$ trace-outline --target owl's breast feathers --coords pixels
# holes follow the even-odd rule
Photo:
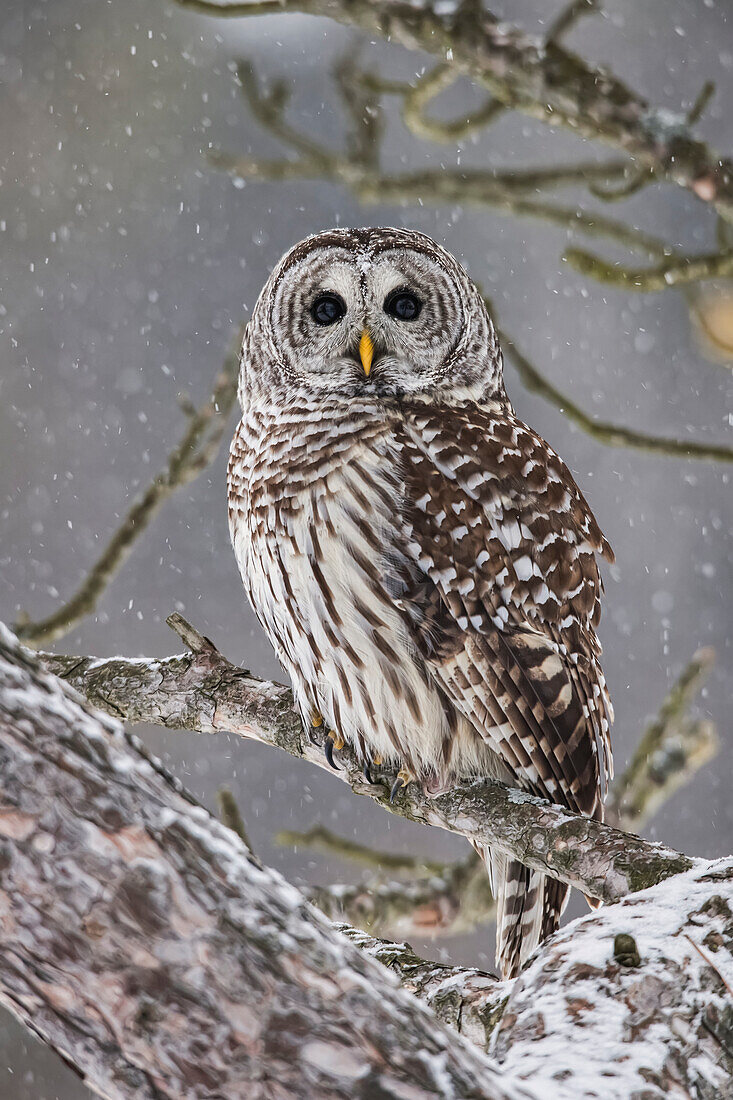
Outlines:
[[[342,709],[348,697],[365,697],[363,659],[354,635],[354,625],[385,656],[380,668],[388,677],[404,666],[406,635],[415,671],[409,682],[411,729],[390,731],[399,739],[414,737],[421,690],[439,698],[449,714],[462,716],[525,787],[582,813],[600,815],[602,760],[609,775],[611,703],[598,661],[600,648],[596,635],[602,587],[595,554],[614,557],[570,471],[544,441],[514,416],[508,404],[440,406],[416,400],[387,406],[346,407],[316,418],[294,412],[271,423],[243,423],[234,441],[229,472],[230,517],[234,542],[253,604],[281,654],[292,651],[292,634],[308,632],[318,653],[339,637],[333,623],[348,620],[352,682],[336,689]],[[357,563],[354,570],[332,559],[336,544]],[[307,578],[294,564],[298,554],[309,558],[312,571]],[[461,767],[448,746],[443,751],[446,766]],[[270,606],[280,599],[292,604],[285,616]],[[316,598],[306,593],[309,583],[320,589]],[[286,618],[291,638],[281,638]]]

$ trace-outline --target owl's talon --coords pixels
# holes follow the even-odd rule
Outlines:
[[[391,788],[389,802],[393,804],[400,790],[407,787],[414,777],[406,768],[401,768]]]
[[[331,768],[335,770],[340,770],[339,766],[335,763],[333,755],[334,747],[334,739],[332,734],[329,734],[324,741],[324,753],[327,761]]]
[[[370,763],[367,761],[365,761],[362,769],[363,775],[366,781],[369,785],[373,785],[373,781],[370,770]]]
[[[340,770],[339,766],[335,763],[333,755],[334,750],[339,751],[344,747],[345,743],[344,738],[330,730],[324,741],[324,751],[328,764],[335,770]]]

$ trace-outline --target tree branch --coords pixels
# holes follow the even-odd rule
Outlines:
[[[470,75],[502,103],[553,125],[562,125],[583,136],[603,141],[626,152],[664,178],[687,189],[703,201],[712,204],[725,219],[733,221],[733,165],[693,137],[684,116],[654,108],[606,69],[595,69],[557,42],[557,31],[545,42],[501,21],[477,5],[415,5],[406,0],[289,0],[283,3],[237,3],[229,5],[199,0],[176,0],[181,7],[209,15],[236,17],[266,12],[297,11],[327,17],[362,28],[413,49],[417,48],[450,61],[455,72]]]
[[[567,251],[564,260],[577,271],[607,284],[628,290],[647,292],[659,291],[706,279],[733,277],[733,251],[729,250],[706,255],[688,256],[675,255],[655,267],[643,269],[627,267],[609,262],[582,249],[572,248]]]
[[[616,780],[608,795],[607,818],[622,828],[641,828],[690,776],[714,756],[719,745],[714,726],[710,722],[689,718],[688,708],[709,675],[715,659],[713,648],[704,647],[695,654],[665,699],[655,720],[649,724],[626,769]]]
[[[733,448],[720,444],[709,444],[697,441],[655,436],[606,421],[596,420],[546,379],[520,350],[510,335],[501,329],[497,330],[503,349],[508,355],[526,389],[537,394],[560,410],[564,416],[597,441],[609,446],[629,447],[642,452],[682,458],[718,461],[729,463],[733,461]]]
[[[679,877],[570,924],[546,942],[511,988],[491,1054],[545,1097],[601,1097],[605,1100],[627,1100],[631,1097],[659,1100],[669,1097],[729,1100],[733,1097],[733,1011],[730,991],[733,986],[733,857],[704,864]]]
[[[215,1096],[241,1100],[278,1096],[306,1100],[373,1100],[374,1096],[463,1097],[479,1100],[514,1100],[536,1096],[499,1073],[480,1052],[444,1027],[398,986],[396,979],[339,933],[284,880],[253,857],[239,838],[189,799],[127,739],[119,724],[91,711],[71,688],[45,673],[4,627],[0,629],[0,1002],[73,1065],[91,1088],[110,1100],[204,1100]]]
[[[0,626],[0,1001],[75,1067],[88,1085],[109,1100],[254,1099],[277,1095],[295,1100],[373,1100],[374,1096],[457,1097],[467,1100],[528,1100],[556,1094],[559,1074],[564,1094],[620,1100],[636,1094],[726,1096],[733,1069],[730,992],[733,982],[733,859],[695,862],[688,871],[570,925],[547,941],[515,982],[498,983],[479,971],[424,962],[406,945],[387,944],[346,928],[340,933],[275,872],[259,864],[236,834],[215,821],[115,722],[93,712],[71,688],[39,670],[37,660]],[[441,1025],[436,1015],[482,1047],[491,1038],[500,1066]],[[396,978],[433,1008],[432,1014],[396,985]],[[197,661],[208,652],[199,635]]]
[[[339,755],[340,770],[334,774],[359,794],[370,796],[387,810],[414,821],[442,828],[476,841],[486,841],[532,867],[548,873],[600,900],[612,901],[660,881],[692,865],[686,856],[576,815],[493,781],[466,782],[437,797],[430,797],[414,782],[390,803],[391,775],[378,784],[367,782],[356,757],[347,746]],[[170,728],[182,728],[204,733],[229,731],[282,749],[331,771],[324,755],[324,727],[306,734],[292,708],[292,693],[283,686],[258,679],[231,664],[199,635],[196,653],[161,660],[43,656],[44,664],[83,692],[93,704],[130,722],[148,721]],[[189,641],[193,628],[177,615],[168,620],[174,629],[183,628]]]
[[[449,935],[466,932],[495,918],[495,906],[483,864],[474,852],[461,861],[436,863],[393,852],[384,852],[359,845],[318,825],[304,833],[280,832],[275,841],[322,851],[370,868],[362,882],[309,887],[306,895],[331,919],[344,920],[375,935],[403,937]],[[613,783],[606,804],[606,821],[624,830],[637,832],[682,785],[688,781],[717,751],[718,739],[712,722],[691,718],[687,712],[712,667],[715,653],[708,647],[697,652],[666,697],[655,720],[648,727],[626,770]],[[405,871],[407,879],[394,877]]]
[[[218,375],[210,398],[198,409],[188,409],[188,425],[180,442],[170,453],[165,467],[153,480],[131,508],[74,595],[47,618],[35,622],[22,615],[14,626],[15,633],[26,643],[34,647],[54,641],[66,635],[84,618],[93,612],[106,588],[127,559],[135,542],[146,529],[166,500],[179,488],[193,481],[216,457],[230,412],[236,399],[240,351],[243,333],[240,329]]]

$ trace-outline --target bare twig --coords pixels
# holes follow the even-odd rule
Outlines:
[[[404,92],[402,113],[405,124],[415,136],[436,142],[448,142],[457,141],[490,125],[506,110],[505,104],[490,97],[484,106],[464,117],[448,122],[432,119],[425,113],[429,104],[456,81],[456,74],[449,63],[441,63],[425,74],[413,85]]]
[[[647,453],[683,458],[729,462],[733,461],[733,449],[720,444],[707,444],[695,441],[660,437],[604,421],[596,420],[584,411],[573,401],[544,378],[536,368],[520,350],[508,333],[499,331],[500,338],[525,388],[538,394],[561,411],[564,416],[593,438],[606,445],[632,448]]]
[[[220,817],[223,823],[241,839],[250,851],[253,850],[244,821],[232,792],[226,787],[221,787],[217,793],[217,801]]]
[[[545,41],[546,45],[557,44],[569,31],[575,27],[582,17],[600,12],[600,5],[598,0],[572,0],[568,5],[563,9],[552,23],[547,33]]]
[[[345,921],[372,934],[403,938],[418,936],[432,938],[469,932],[495,918],[495,905],[485,867],[477,855],[473,852],[464,859],[444,866],[441,872],[429,876],[400,878],[381,872],[370,873],[359,883],[310,887],[306,892],[310,900],[332,919]]]
[[[469,19],[461,6],[415,5],[403,0],[302,0],[298,2],[220,5],[202,0],[177,0],[180,6],[216,16],[237,16],[296,10],[359,26],[411,48],[419,48],[450,61],[455,72],[468,74],[504,104],[553,125],[563,125],[584,136],[609,143],[654,170],[657,176],[678,184],[714,206],[722,216],[733,221],[733,166],[692,136],[685,117],[654,109],[609,71],[595,69],[557,43],[557,28],[548,43],[497,20],[474,4]]]
[[[170,454],[165,467],[153,480],[140,498],[135,502],[74,595],[47,618],[37,621],[21,617],[14,627],[18,636],[29,645],[36,646],[56,640],[67,634],[85,617],[93,613],[99,600],[113,578],[127,559],[135,542],[145,530],[167,499],[178,489],[194,480],[216,458],[229,414],[236,398],[239,356],[242,334],[240,330],[217,378],[212,394],[201,408],[190,415],[183,438]]]
[[[714,663],[714,651],[708,647],[699,650],[684,670],[664,701],[658,715],[644,733],[625,771],[619,776],[610,792],[607,809],[609,819],[624,828],[641,828],[674,793],[678,788],[715,755],[718,745],[714,726],[708,721],[691,719],[688,714],[689,706],[707,678]]]
[[[283,830],[276,834],[275,843],[285,846],[305,846],[312,850],[331,855],[336,855],[353,863],[393,871],[407,871],[424,875],[440,873],[445,869],[445,863],[392,852],[380,851],[357,843],[320,825],[317,825],[305,832]]]
[[[593,254],[577,248],[567,250],[564,260],[577,271],[598,281],[624,289],[645,292],[659,291],[707,279],[733,277],[733,251],[727,251],[695,256],[674,255],[652,268],[631,268],[608,262]]]

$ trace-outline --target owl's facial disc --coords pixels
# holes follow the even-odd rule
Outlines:
[[[418,235],[410,235],[418,244],[388,242],[388,230],[384,239],[343,246],[336,231],[297,246],[274,275],[266,302],[269,334],[279,367],[276,380],[288,392],[308,390],[318,401],[363,396],[398,398],[404,396],[480,392],[486,383],[485,349],[489,343],[490,323],[479,295],[460,266],[437,246],[420,248]],[[474,348],[485,352],[477,358]]]

